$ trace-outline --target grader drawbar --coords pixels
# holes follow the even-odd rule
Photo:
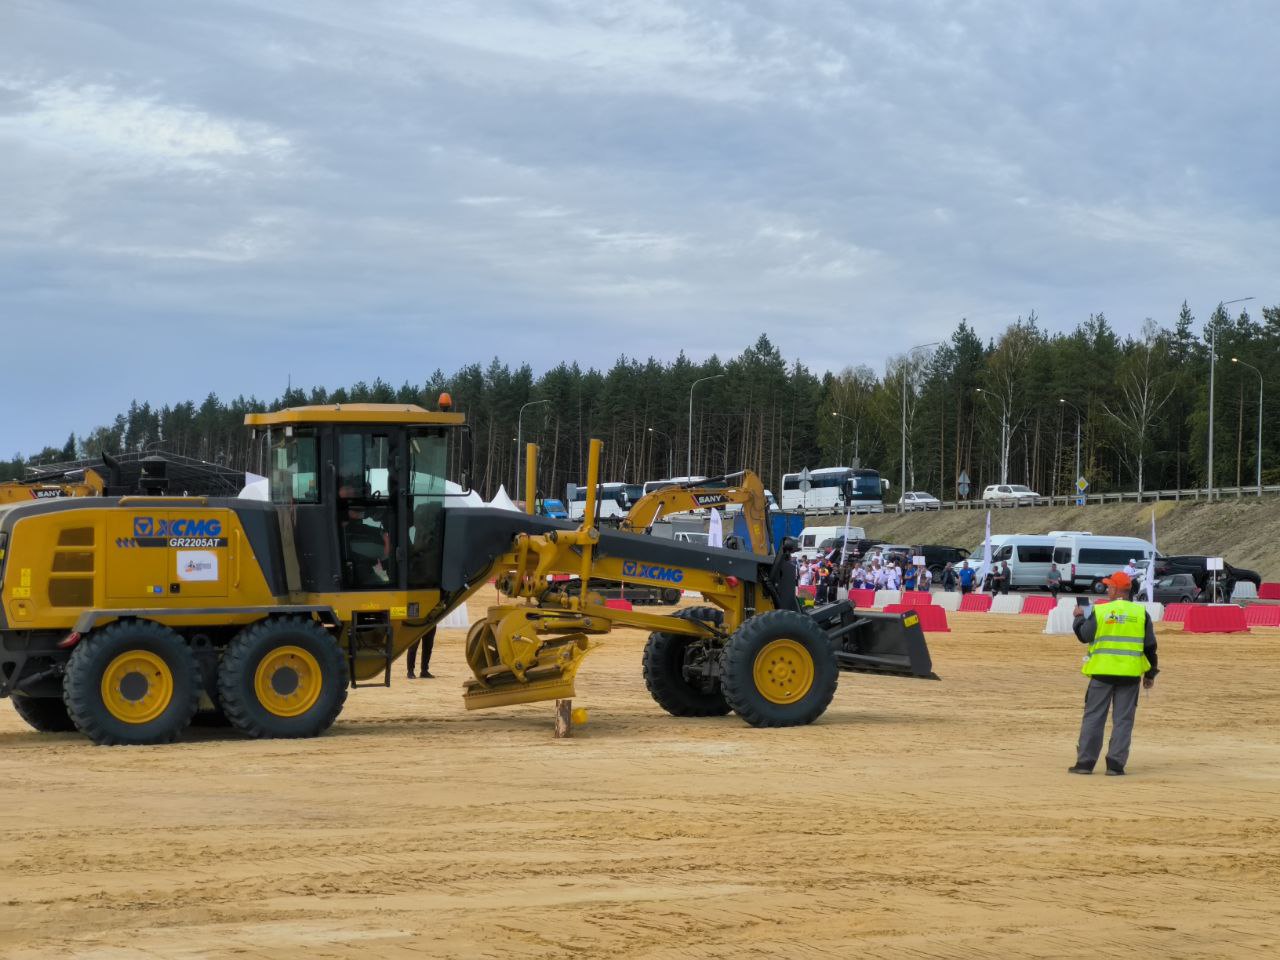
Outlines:
[[[439,412],[403,405],[351,405],[296,408],[246,417],[270,482],[270,501],[199,497],[89,497],[0,507],[0,692],[37,731],[78,730],[101,744],[147,744],[174,741],[200,713],[255,737],[307,737],[326,731],[340,713],[350,687],[390,682],[392,662],[474,593],[493,582],[511,602],[495,605],[466,635],[466,658],[473,674],[462,694],[469,710],[571,697],[583,659],[614,626],[649,630],[641,671],[654,700],[674,716],[716,716],[734,712],[756,727],[811,723],[827,709],[841,670],[933,679],[928,648],[914,616],[867,613],[840,602],[805,614],[796,602],[794,572],[784,552],[767,556],[598,529],[591,499],[580,526],[508,511],[453,506],[467,486],[446,483],[467,461],[466,424],[442,396]],[[658,583],[701,595],[704,604],[665,615],[609,607],[589,588],[593,578],[639,585]],[[590,442],[588,497],[598,488],[601,443]],[[578,588],[547,595],[548,578],[576,575]],[[535,491],[537,450],[529,447],[527,489]]]

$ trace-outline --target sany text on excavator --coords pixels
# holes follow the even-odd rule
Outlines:
[[[271,501],[201,497],[68,498],[0,507],[0,691],[37,730],[79,730],[98,743],[161,743],[178,738],[199,710],[220,712],[235,728],[256,737],[314,737],[335,722],[351,686],[390,682],[391,662],[491,579],[513,603],[497,605],[467,633],[466,656],[474,676],[463,692],[469,709],[573,696],[576,672],[600,636],[619,625],[650,630],[642,670],[653,699],[675,716],[715,716],[733,711],[755,726],[807,724],[826,711],[841,670],[933,678],[928,648],[915,616],[865,613],[844,602],[803,614],[796,603],[794,575],[786,556],[705,547],[487,508],[455,507],[467,487],[447,482],[469,458],[469,430],[444,395],[439,411],[399,405],[334,405],[248,415],[271,489]],[[659,582],[701,593],[708,605],[663,615],[608,608],[589,588],[592,577],[637,584]],[[543,606],[536,602],[550,575],[577,574],[580,588]],[[598,486],[601,443],[591,441],[588,497]],[[528,490],[536,487],[536,448],[529,449]]]
[[[69,497],[103,496],[106,488],[102,477],[93,469],[84,469],[80,480],[75,480],[69,477],[52,477],[29,480],[17,480],[0,483],[0,505]]]

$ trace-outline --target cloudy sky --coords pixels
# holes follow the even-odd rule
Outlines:
[[[833,0],[474,0],[204,0],[189,2],[0,0],[0,309],[5,393],[0,452],[29,451],[105,422],[134,397],[162,403],[217,393],[276,396],[286,383],[335,385],[380,376],[397,383],[497,356],[543,369],[564,358],[605,365],[619,355],[734,354],[764,330],[791,356],[823,369],[870,363],[945,334],[965,316],[987,337],[1032,308],[1055,330],[1102,310],[1123,330],[1136,331],[1146,315],[1167,322],[1186,298],[1202,319],[1217,301],[1252,294],[1268,305],[1280,299],[1280,125],[1275,121],[1277,9],[1271,2],[837,2]]]

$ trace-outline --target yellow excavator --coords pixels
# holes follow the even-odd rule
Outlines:
[[[618,530],[651,535],[655,523],[664,516],[740,506],[746,527],[747,541],[740,544],[735,538],[726,538],[726,546],[768,555],[772,553],[768,519],[768,500],[763,483],[753,471],[745,470],[735,474],[668,486],[643,496],[618,523]],[[594,578],[589,588],[604,597],[673,605],[681,600],[681,588],[657,584],[638,586]],[[568,580],[547,589],[542,598],[549,600],[556,594],[574,590],[576,581]]]
[[[664,515],[724,508],[735,504],[741,507],[750,541],[745,547],[759,553],[770,553],[768,514],[768,503],[763,483],[753,471],[745,470],[739,473],[716,478],[713,484],[705,480],[668,486],[646,495],[636,502],[619,524],[622,531],[650,533],[655,522]]]
[[[101,476],[93,469],[84,469],[83,478],[77,482],[61,477],[11,481],[0,483],[0,505],[69,497],[104,496],[106,486]]]
[[[466,634],[466,657],[473,674],[462,694],[468,710],[572,697],[576,673],[587,654],[614,625],[648,629],[642,674],[657,704],[676,716],[715,716],[733,711],[753,726],[787,726],[812,722],[828,708],[841,670],[933,679],[930,654],[915,616],[866,613],[843,601],[804,614],[796,603],[794,570],[783,548],[772,555],[686,544],[508,511],[462,506],[470,444],[464,419],[442,395],[439,411],[404,405],[347,404],[248,414],[260,472],[269,478],[270,499],[154,496],[60,498],[0,507],[0,691],[38,731],[77,730],[99,744],[154,744],[178,739],[199,710],[213,711],[253,738],[318,736],[338,718],[350,687],[390,683],[392,660],[493,579],[512,602],[495,606]],[[662,583],[701,593],[707,605],[666,615],[612,609],[589,589],[593,577],[636,584]],[[536,603],[550,576],[576,573],[580,588],[547,606]],[[602,444],[592,440],[585,517],[593,518]],[[529,446],[527,488],[535,489],[537,449]]]

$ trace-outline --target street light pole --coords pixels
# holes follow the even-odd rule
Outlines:
[[[907,484],[907,376],[910,357],[915,351],[939,345],[940,342],[931,342],[911,347],[908,351],[907,358],[903,364],[902,406],[901,410],[902,418],[901,482],[899,512],[901,513],[904,508],[904,500]]]
[[[688,421],[688,426],[687,469],[686,478],[692,477],[692,425],[693,397],[694,389],[699,383],[711,380],[723,378],[726,374],[717,374],[695,380],[691,385],[689,398]]]
[[[1000,397],[1001,409],[1001,484],[1008,485],[1008,407],[1003,397]],[[983,395],[989,402],[990,393],[982,388],[976,388],[976,392]]]
[[[535,405],[551,403],[549,399],[529,401],[520,407],[518,414],[518,425],[516,459],[516,494],[515,498],[518,502],[521,498],[522,459],[524,450],[522,438],[522,417],[526,408]]]
[[[1216,353],[1216,322],[1211,327],[1211,347],[1208,422],[1207,500],[1213,501],[1213,488],[1214,480],[1213,465],[1214,443],[1214,405],[1215,383]],[[1229,305],[1255,299],[1251,296],[1227,301],[1219,303],[1219,309]]]
[[[1077,482],[1081,476],[1081,466],[1080,462],[1081,448],[1081,425],[1082,415],[1080,409],[1074,404],[1060,398],[1059,403],[1070,407],[1076,412],[1077,416],[1075,476],[1073,480],[1073,485]]]
[[[673,473],[673,456],[672,443],[670,435],[662,431],[652,427],[647,427],[648,433],[653,433],[665,437],[668,441],[668,464],[666,469],[670,477]]]
[[[843,422],[847,421],[855,424],[855,454],[854,459],[857,459],[858,455],[857,449],[858,421],[851,418],[836,411],[832,411],[832,416],[840,419],[840,454],[841,466],[843,466]]]
[[[1263,396],[1264,382],[1262,372],[1256,367],[1233,356],[1230,361],[1251,368],[1259,377],[1259,394],[1258,431],[1256,463],[1256,481],[1258,496],[1262,496],[1262,467],[1261,462],[1262,454]]]

